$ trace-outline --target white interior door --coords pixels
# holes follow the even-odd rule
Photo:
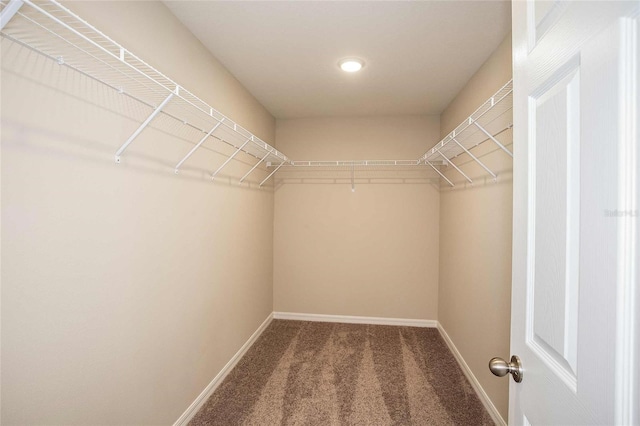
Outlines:
[[[511,381],[509,423],[539,425],[638,424],[638,327],[636,313],[638,302],[638,126],[638,23],[640,1],[567,1],[514,1],[513,8],[514,66],[514,234],[511,353],[520,357],[524,371],[522,383]]]

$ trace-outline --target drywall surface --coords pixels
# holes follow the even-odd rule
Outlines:
[[[490,398],[506,421],[508,412],[508,380],[495,377],[488,370],[488,360],[494,356],[509,357],[512,213],[512,160],[490,140],[472,150],[474,154],[499,176],[497,183],[467,155],[461,155],[455,163],[475,181],[474,187],[465,184],[464,178],[452,169],[446,175],[456,183],[456,188],[449,189],[443,186],[440,199],[440,259],[439,320]],[[511,78],[511,36],[509,35],[441,115],[441,136],[444,137]],[[512,143],[512,131],[508,130],[496,137],[510,148]]]
[[[237,185],[237,178],[255,163],[255,158],[240,156],[213,183],[208,174],[224,161],[230,147],[210,139],[184,166],[180,175],[173,175],[173,167],[199,139],[178,139],[156,128],[146,129],[124,154],[120,166],[114,163],[114,153],[149,113],[149,109],[52,61],[2,39],[2,189],[2,424],[137,424],[173,424],[272,311],[273,191],[256,189],[266,171],[256,171],[249,184]],[[160,2],[64,2],[68,7],[268,142],[274,143],[275,119],[230,75]]]
[[[355,193],[351,189],[348,167],[339,179],[333,182],[325,176],[335,176],[335,172],[299,174],[288,180],[279,173],[276,182],[274,240],[274,311],[416,319],[437,319],[439,194],[433,179],[410,181],[393,178],[393,174],[382,174],[386,179],[361,179],[365,172],[355,169]],[[406,116],[399,117],[331,118],[277,120],[276,140],[279,148],[296,160],[416,159],[438,140],[440,119],[436,116]]]

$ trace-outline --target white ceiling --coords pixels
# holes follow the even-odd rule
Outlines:
[[[166,5],[276,118],[421,114],[438,114],[442,111],[509,32],[511,11],[509,0],[487,1],[451,1],[399,2],[368,1],[362,2],[306,1],[165,1]],[[350,56],[362,57],[366,64],[361,73],[346,74],[338,68],[338,60]]]

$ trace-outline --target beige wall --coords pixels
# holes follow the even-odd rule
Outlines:
[[[123,163],[115,166],[112,155],[139,123],[145,109],[96,83],[2,39],[2,252],[2,424],[173,424],[272,311],[273,191],[254,188],[265,172],[257,171],[251,185],[228,184],[256,160],[240,157],[215,184],[206,175],[225,159],[218,151],[229,151],[220,143],[208,142],[185,166],[184,172],[175,177],[173,167],[197,139],[181,140],[154,129],[146,130],[123,156]],[[274,140],[275,120],[159,2],[93,2],[67,4],[82,16],[270,143]]]
[[[452,169],[446,175],[457,184],[452,190],[444,187],[440,194],[440,256],[439,319],[442,325],[505,420],[508,414],[508,380],[497,378],[490,373],[487,366],[489,359],[495,356],[509,357],[511,273],[512,199],[512,159],[489,140],[473,150],[474,154],[498,175],[498,183],[493,183],[484,170],[464,154],[455,162],[472,178],[477,178],[474,187],[465,186],[464,178]],[[444,137],[511,78],[511,36],[509,35],[445,110],[441,116],[441,136]],[[509,129],[497,138],[510,148],[512,143],[512,133]]]
[[[371,184],[367,179],[356,179],[356,192],[352,192],[347,170],[346,178],[330,184],[322,179],[308,179],[301,183],[292,178],[284,181],[280,172],[275,197],[274,251],[274,311],[290,312],[421,319],[437,319],[439,194],[435,185],[423,180],[409,181],[400,179],[378,180]],[[439,134],[438,116],[404,117],[337,118],[277,120],[276,138],[278,146],[292,158],[301,160],[416,159],[438,140]],[[356,178],[365,174],[356,170]],[[334,171],[325,176],[336,176]],[[321,172],[312,176],[322,177]]]

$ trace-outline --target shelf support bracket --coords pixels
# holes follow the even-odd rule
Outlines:
[[[0,15],[0,31],[3,30],[6,25],[13,17],[25,3],[21,0],[11,0],[7,6],[3,9]]]
[[[260,184],[259,186],[262,187],[265,182],[273,175],[284,165],[286,161],[284,161],[278,165],[276,169],[271,172]]]
[[[442,173],[435,167],[432,163],[425,159],[425,163],[429,165],[432,168],[444,179],[448,182],[451,187],[452,187],[456,186]]]
[[[456,170],[462,175],[463,175],[465,179],[473,185],[473,181],[459,168],[455,165],[452,161],[442,154],[442,152],[436,149],[436,150],[440,155],[440,156],[444,158],[445,162],[452,166]]]
[[[243,150],[243,149],[248,143],[252,141],[253,137],[254,136],[252,136],[243,143],[226,161],[212,174],[211,178],[214,179],[219,172],[231,161],[232,161],[239,152]]]
[[[174,96],[174,92],[171,92],[167,97],[136,130],[118,150],[115,155],[115,162],[119,164],[121,160],[120,157],[121,155],[133,141],[149,124],[162,110]]]
[[[179,170],[179,169],[184,162],[193,154],[224,121],[224,118],[219,122],[200,140],[186,155],[175,167],[175,173],[178,174]]]
[[[451,139],[467,154],[476,162],[486,171],[493,177],[495,183],[497,180],[497,176],[484,164],[474,155],[462,145],[454,138]]]
[[[480,125],[475,121],[472,122],[495,143],[505,152],[511,157],[513,157],[513,154],[502,144],[492,135],[487,131]]]
[[[351,191],[354,192],[355,192],[355,166],[353,162],[351,165]]]
[[[258,166],[272,153],[268,152],[267,152],[262,159],[260,159],[258,163],[257,163],[241,178],[239,182],[242,183]]]

